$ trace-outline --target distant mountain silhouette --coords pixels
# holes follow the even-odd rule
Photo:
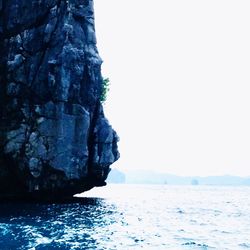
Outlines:
[[[209,176],[205,177],[193,176],[180,176],[146,170],[135,170],[129,171],[124,172],[125,183],[130,184],[156,184],[179,185],[237,185],[235,186],[244,185],[250,185],[250,177],[243,177],[227,175],[219,176]],[[123,172],[118,171],[120,176]],[[109,176],[112,177],[112,171]],[[116,174],[118,173],[113,173]]]
[[[107,181],[106,179],[107,183],[125,183],[125,174],[122,172],[116,169],[112,169],[108,176]]]

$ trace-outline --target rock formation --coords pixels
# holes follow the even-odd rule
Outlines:
[[[117,148],[118,136],[109,124],[104,115],[100,97],[102,93],[103,79],[101,73],[101,67],[102,61],[97,51],[94,21],[93,0],[0,0],[0,197],[9,196],[16,197],[26,195],[34,197],[47,197],[72,195],[89,189],[95,186],[105,185],[105,180],[110,170],[110,165],[120,157]]]

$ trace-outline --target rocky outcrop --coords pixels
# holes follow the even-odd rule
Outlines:
[[[0,197],[7,196],[29,195],[39,197],[66,196],[87,190],[95,186],[105,185],[105,180],[110,170],[110,165],[120,157],[117,148],[118,136],[109,124],[104,115],[100,98],[102,92],[101,59],[97,51],[94,22],[93,0],[0,0],[0,144]]]

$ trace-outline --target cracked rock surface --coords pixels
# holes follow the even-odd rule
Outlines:
[[[110,170],[110,165],[120,157],[117,148],[118,137],[105,117],[100,99],[102,90],[101,59],[97,51],[94,22],[93,0],[0,0],[0,146],[0,197],[29,195],[39,197],[66,196],[85,191],[95,186],[105,185],[105,180]]]

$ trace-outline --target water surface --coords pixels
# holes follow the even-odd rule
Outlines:
[[[0,249],[106,249],[231,249],[250,249],[250,187],[221,187],[199,186],[137,185],[110,185],[103,188],[97,188],[89,192],[84,193],[78,196],[85,197],[81,202],[70,204],[0,204]]]

